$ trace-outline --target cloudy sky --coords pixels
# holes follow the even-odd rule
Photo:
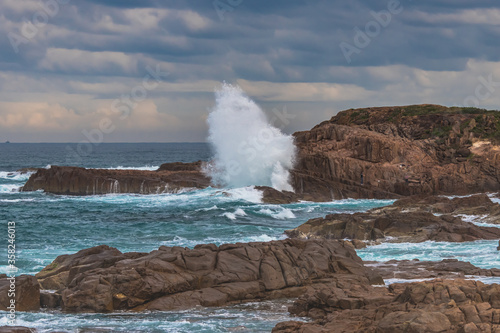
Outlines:
[[[80,142],[88,134],[99,130],[105,142],[173,142],[204,141],[207,134],[206,117],[214,102],[214,92],[222,81],[240,85],[286,132],[307,129],[345,109],[357,107],[430,103],[449,105],[471,105],[492,109],[500,109],[500,5],[495,0],[437,0],[433,1],[359,0],[344,1],[330,0],[125,0],[0,0],[0,141],[31,142]]]

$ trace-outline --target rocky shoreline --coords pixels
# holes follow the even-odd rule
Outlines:
[[[149,253],[123,253],[116,249],[103,245],[58,257],[35,276],[22,275],[16,279],[16,299],[19,311],[62,311],[68,313],[107,313],[121,311],[166,311],[204,307],[217,307],[253,301],[297,298],[289,310],[292,315],[311,318],[310,322],[289,321],[275,325],[274,332],[500,332],[500,285],[482,283],[473,279],[500,277],[500,269],[484,269],[459,260],[363,262],[354,249],[387,242],[404,242],[417,243],[427,241],[462,242],[500,239],[500,228],[483,224],[500,224],[500,205],[484,192],[500,192],[500,138],[498,117],[489,111],[467,108],[449,108],[433,105],[347,110],[308,131],[294,133],[300,159],[291,174],[294,192],[280,192],[266,186],[257,186],[267,204],[285,204],[302,200],[319,201],[348,198],[398,199],[391,205],[355,214],[333,214],[313,219],[285,233],[289,238],[280,241],[216,245],[200,244],[192,249],[163,246]],[[202,171],[202,162],[165,164],[155,171],[85,169],[72,167],[55,167],[36,170],[21,191],[43,190],[48,193],[70,195],[92,195],[112,193],[173,193],[212,186]],[[0,309],[6,309],[9,280],[4,274],[0,278]],[[0,332],[31,332],[26,328],[0,328]],[[465,195],[465,197],[446,197],[442,195]],[[385,285],[384,281],[399,282]]]

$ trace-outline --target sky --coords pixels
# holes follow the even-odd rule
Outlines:
[[[224,82],[238,85],[265,110],[270,120],[287,133],[308,129],[345,109],[363,107],[420,104],[463,105],[491,109],[500,109],[500,4],[493,0],[441,0],[427,1],[405,0],[316,0],[107,0],[0,0],[0,142],[83,142],[202,142],[207,138],[207,116],[214,103],[214,92]]]

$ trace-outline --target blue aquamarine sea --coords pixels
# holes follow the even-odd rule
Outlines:
[[[206,143],[136,143],[102,144],[94,148],[92,153],[79,159],[68,160],[68,145],[74,149],[75,144],[0,144],[0,226],[5,250],[0,263],[0,274],[7,271],[7,221],[16,222],[16,240],[19,274],[34,274],[50,263],[59,255],[73,253],[82,249],[102,244],[113,246],[122,251],[151,251],[162,245],[192,247],[201,243],[225,243],[275,240],[284,238],[283,231],[296,227],[310,219],[337,212],[356,212],[391,204],[391,200],[342,200],[325,203],[304,202],[285,205],[263,205],[253,187],[227,189],[212,188],[177,194],[141,195],[119,194],[83,197],[50,195],[42,192],[23,193],[17,190],[30,176],[15,171],[27,167],[46,167],[50,165],[72,165],[93,168],[105,168],[156,169],[163,163],[176,161],[187,162],[212,159],[210,148]],[[287,310],[290,300],[246,304],[222,308],[208,308],[177,312],[90,314],[71,315],[52,311],[18,314],[17,324],[37,328],[41,333],[56,330],[60,332],[181,332],[268,332],[280,321],[290,320]],[[444,258],[455,258],[467,261],[484,268],[499,267],[500,259],[493,240],[459,244],[427,242],[418,244],[384,244],[357,251],[363,259],[380,261],[394,259],[440,260]],[[7,323],[5,316],[0,312],[0,326]]]

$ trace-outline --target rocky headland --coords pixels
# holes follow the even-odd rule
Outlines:
[[[415,105],[411,106],[353,109],[344,111],[308,131],[294,133],[298,154],[297,166],[290,172],[295,195],[272,193],[269,202],[293,202],[298,200],[321,201],[348,198],[397,198],[419,194],[430,195],[435,194],[458,195],[499,191],[500,148],[498,144],[500,137],[500,117],[498,112],[472,108],[447,107],[435,105]],[[26,191],[42,190],[56,194],[85,195],[112,193],[136,193],[149,194],[178,191],[188,188],[202,188],[210,186],[210,181],[201,170],[201,162],[191,163],[166,163],[156,171],[122,170],[104,170],[54,166],[48,169],[39,169],[21,190]]]
[[[447,107],[435,105],[415,105],[411,106],[353,109],[341,112],[310,130],[294,134],[298,152],[298,163],[292,174],[296,193],[311,201],[351,198],[393,198],[421,194],[430,195],[435,194],[458,195],[499,191],[500,148],[498,144],[500,136],[500,112],[470,108]]]

